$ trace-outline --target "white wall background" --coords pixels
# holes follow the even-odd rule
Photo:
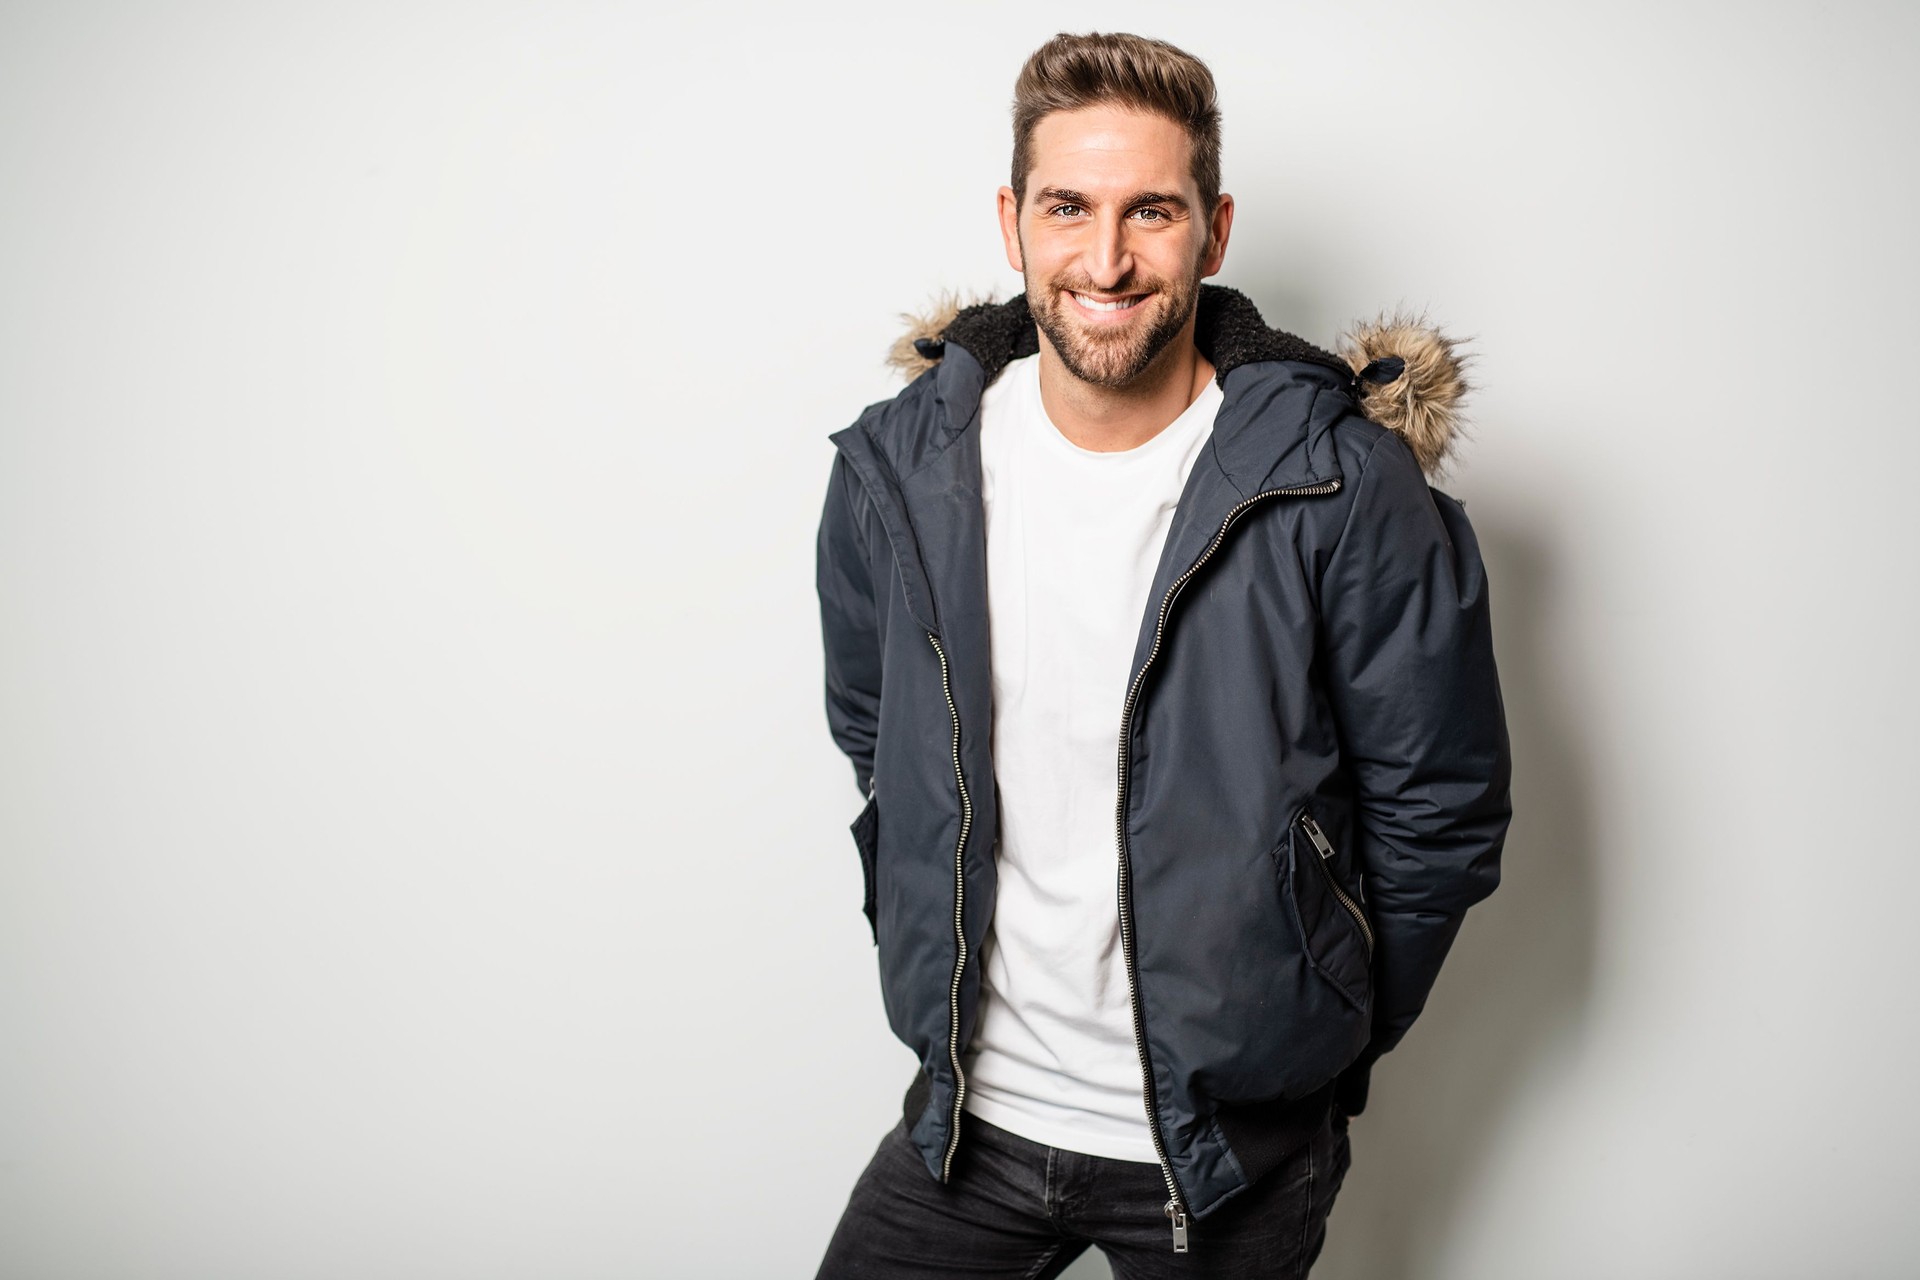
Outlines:
[[[1486,547],[1517,766],[1506,884],[1471,920],[1420,1026],[1377,1073],[1320,1277],[1899,1277],[1920,1274],[1916,774],[1916,250],[1919,9],[1902,4],[1549,4],[756,6],[661,15],[641,4],[7,5],[0,22],[0,1274],[23,1280],[808,1276],[913,1067],[885,1027],[848,822],[860,803],[822,712],[811,545],[835,430],[894,387],[880,362],[899,313],[946,287],[1016,291],[991,223],[1014,71],[1056,29],[1138,29],[1206,57],[1224,86],[1227,181],[1241,208],[1226,272],[1276,323],[1328,344],[1342,323],[1404,301],[1477,339],[1478,429],[1457,482]]]

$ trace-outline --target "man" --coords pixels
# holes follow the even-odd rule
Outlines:
[[[1446,338],[1409,322],[1363,326],[1345,360],[1265,324],[1243,295],[1200,282],[1222,268],[1235,205],[1219,188],[1219,120],[1210,73],[1168,44],[1122,35],[1059,36],[1033,54],[1016,84],[1013,184],[999,190],[1000,229],[1023,296],[943,313],[908,337],[909,386],[840,433],[817,543],[829,725],[868,801],[854,824],[889,1024],[920,1060],[897,1124],[855,1186],[820,1276],[1055,1275],[1092,1244],[1120,1275],[1306,1275],[1349,1160],[1346,1120],[1364,1106],[1370,1067],[1415,1021],[1468,907],[1494,890],[1508,821],[1510,761],[1481,558],[1462,506],[1426,482],[1451,452],[1461,369]]]

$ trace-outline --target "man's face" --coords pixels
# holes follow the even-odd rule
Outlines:
[[[1099,106],[1046,115],[1035,128],[1025,202],[1017,207],[1011,187],[1000,188],[1000,217],[1009,263],[1024,275],[1028,304],[1038,325],[1069,371],[1084,382],[1122,389],[1135,381],[1188,326],[1198,302],[1200,280],[1220,270],[1232,217],[1232,198],[1224,195],[1209,219],[1191,175],[1191,143],[1183,128],[1172,120],[1119,107]]]

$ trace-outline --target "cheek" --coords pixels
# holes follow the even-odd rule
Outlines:
[[[1157,277],[1170,282],[1179,282],[1192,276],[1199,270],[1205,255],[1205,240],[1198,243],[1183,238],[1176,243],[1170,239],[1167,243],[1154,245],[1142,254],[1143,260]]]
[[[1072,251],[1065,246],[1049,243],[1045,235],[1026,239],[1023,254],[1028,270],[1044,277],[1056,275],[1064,267],[1070,264],[1073,257]]]

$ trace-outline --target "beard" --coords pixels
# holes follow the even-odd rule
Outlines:
[[[1065,275],[1041,283],[1026,275],[1028,307],[1040,331],[1045,334],[1069,372],[1081,381],[1117,390],[1134,382],[1181,332],[1196,310],[1201,277],[1197,269],[1189,279],[1175,281],[1132,274],[1105,290],[1095,286],[1090,277]],[[1146,292],[1136,309],[1151,311],[1122,326],[1089,327],[1072,314],[1079,307],[1068,295],[1068,291],[1084,293]]]

